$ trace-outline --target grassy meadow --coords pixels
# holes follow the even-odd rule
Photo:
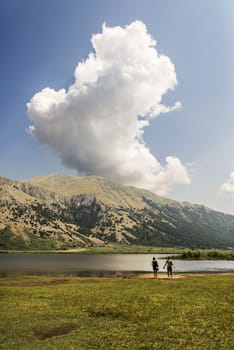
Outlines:
[[[233,326],[234,307],[233,303],[234,275],[188,275],[184,278],[167,279],[163,274],[160,279],[154,280],[150,274],[143,278],[112,278],[44,277],[33,276],[0,278],[0,349],[9,350],[31,350],[44,349],[88,350],[161,349],[165,350],[188,349],[210,349],[234,349]]]
[[[90,253],[100,253],[104,254],[107,253],[116,254],[114,253],[123,254],[167,254],[172,256],[175,254],[174,258],[179,259],[184,259],[207,260],[216,260],[214,259],[223,260],[234,260],[234,250],[230,249],[229,250],[219,249],[194,249],[174,247],[158,247],[135,245],[114,244],[101,247],[93,247],[81,248],[80,252],[92,254]]]

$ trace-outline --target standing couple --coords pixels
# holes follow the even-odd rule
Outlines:
[[[171,258],[169,257],[168,257],[163,267],[163,270],[166,266],[167,267],[167,271],[168,277],[171,277],[172,279],[173,270],[172,272],[174,265],[174,264]],[[158,278],[157,274],[159,269],[159,265],[157,259],[154,257],[153,256],[152,262],[152,266],[154,274],[154,278]]]

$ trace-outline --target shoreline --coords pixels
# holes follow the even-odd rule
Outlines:
[[[172,278],[167,276],[167,272],[159,272],[157,278],[154,278],[153,272],[129,272],[125,271],[123,272],[118,272],[96,273],[78,273],[74,274],[58,273],[16,273],[12,272],[8,273],[0,273],[0,279],[2,280],[6,279],[19,278],[46,278],[67,279],[65,280],[72,279],[88,279],[92,280],[99,279],[108,279],[112,280],[123,279],[129,279],[152,280],[172,280],[185,279],[191,277],[221,276],[229,276],[234,277],[234,271],[218,272],[216,271],[212,272],[208,271],[198,272],[174,272]]]
[[[136,278],[142,279],[169,280],[180,279],[184,279],[190,277],[196,277],[215,276],[234,276],[234,272],[189,272],[183,273],[185,272],[179,273],[174,272],[172,278],[168,277],[166,273],[159,273],[157,279],[154,278],[153,273],[149,273],[136,276]]]

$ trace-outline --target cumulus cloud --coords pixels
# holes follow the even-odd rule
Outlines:
[[[223,184],[222,185],[219,190],[222,194],[234,196],[234,172],[233,170],[230,174],[229,179]]]
[[[93,35],[91,40],[93,48],[87,59],[77,65],[74,75],[74,82],[67,91],[63,89],[56,91],[48,87],[35,94],[27,105],[28,115],[32,122],[28,132],[34,135],[40,144],[48,145],[65,166],[78,170],[79,175],[97,175],[107,177],[126,184],[148,189],[162,195],[166,194],[173,185],[180,184],[186,184],[190,182],[189,176],[186,168],[178,158],[170,156],[166,157],[166,165],[161,165],[150,151],[144,141],[144,128],[150,124],[150,120],[162,113],[167,113],[182,106],[178,101],[171,107],[161,104],[162,97],[166,92],[175,88],[177,84],[175,69],[173,64],[167,56],[159,54],[156,49],[156,42],[147,32],[146,26],[140,21],[136,21],[125,27],[109,27],[104,24],[101,33]]]

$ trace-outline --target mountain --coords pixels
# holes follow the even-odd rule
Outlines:
[[[234,246],[234,216],[215,211],[201,205],[195,205],[185,202],[180,202],[158,196],[148,191],[127,186],[99,177],[85,177],[58,175],[46,175],[23,181],[18,181],[0,177],[0,249],[63,249],[91,245],[102,245],[113,242],[160,246],[174,246],[198,248],[225,248]]]

